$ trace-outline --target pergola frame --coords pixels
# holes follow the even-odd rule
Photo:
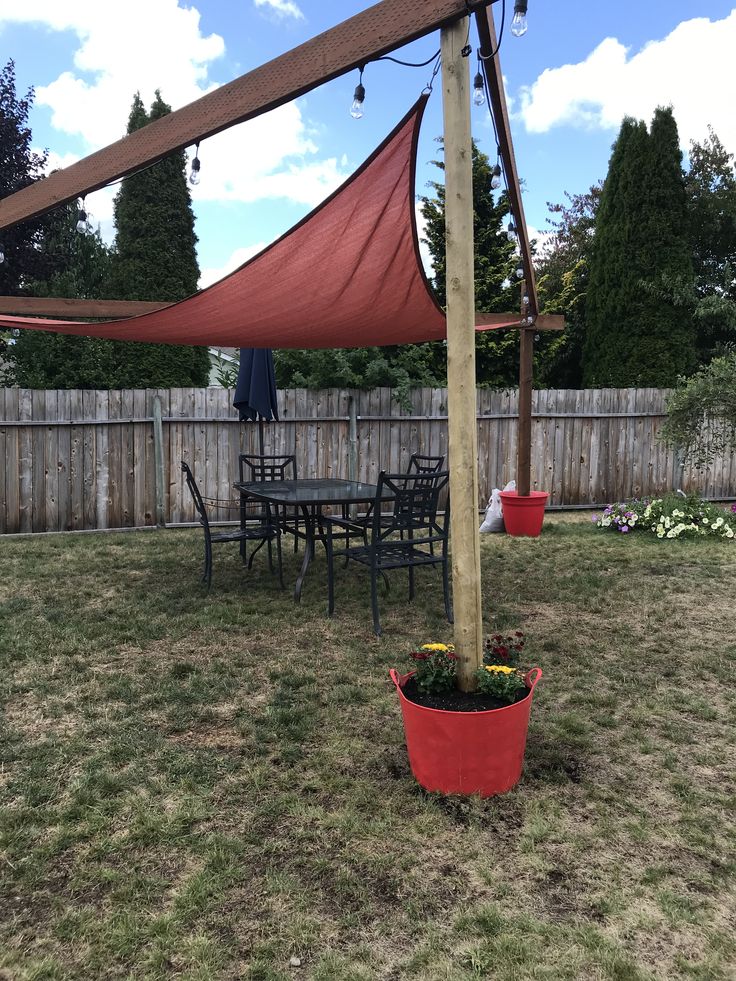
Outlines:
[[[287,102],[344,73],[440,28],[443,66],[447,279],[448,391],[448,428],[453,477],[451,481],[455,634],[459,684],[465,691],[474,688],[474,672],[482,663],[482,615],[481,610],[476,427],[469,422],[475,415],[473,220],[471,165],[469,58],[464,57],[461,18],[475,14],[508,193],[518,237],[529,304],[521,328],[519,431],[519,492],[529,494],[529,452],[531,425],[532,330],[542,328],[529,242],[513,150],[491,5],[493,0],[384,0],[376,5],[192,103],[156,121],[80,161],[0,201],[0,231],[40,215],[135,172],[205,138]],[[69,301],[56,301],[69,312]]]

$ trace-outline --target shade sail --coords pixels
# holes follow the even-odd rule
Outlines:
[[[339,189],[281,238],[220,282],[174,305],[133,318],[96,323],[0,316],[0,327],[27,328],[124,340],[235,347],[326,348],[388,345],[445,338],[447,321],[427,282],[419,257],[414,201],[416,144],[427,95],[422,96],[387,138]]]

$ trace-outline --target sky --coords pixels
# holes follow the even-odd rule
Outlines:
[[[729,151],[736,152],[733,63],[736,46],[736,2],[725,0],[597,0],[528,0],[528,34],[516,39],[508,30],[514,0],[507,0],[507,24],[500,50],[517,165],[522,182],[526,217],[532,236],[548,229],[548,202],[561,202],[605,177],[611,147],[625,114],[649,121],[657,105],[673,105],[685,156],[691,141],[705,139],[710,124]],[[135,92],[150,107],[156,88],[175,110],[372,5],[356,0],[129,0],[123,5],[100,0],[0,0],[0,63],[14,60],[19,98],[32,86],[36,93],[29,120],[35,148],[49,150],[49,167],[65,166],[124,136]],[[192,190],[202,287],[217,280],[286,231],[333,191],[372,151],[408,110],[430,79],[431,67],[410,68],[383,61],[366,66],[364,117],[355,121],[348,112],[359,73],[351,72],[274,111],[200,143],[201,182]],[[442,132],[441,86],[436,82],[424,119],[418,153],[416,195],[430,193],[426,182],[442,177],[431,162],[439,157],[436,139]],[[113,188],[88,195],[85,207],[107,241],[112,240]],[[487,107],[472,109],[473,135],[481,149],[495,160],[496,147]],[[407,61],[424,62],[440,48],[436,32],[392,54]],[[476,72],[477,36],[472,28],[471,76]],[[502,5],[500,0],[493,7],[498,31]]]

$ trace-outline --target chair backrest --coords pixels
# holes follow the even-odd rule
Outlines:
[[[209,526],[206,508],[194,477],[189,467],[186,462],[182,460],[181,465],[182,472],[185,474],[186,481],[194,503],[195,509],[200,519],[200,523],[207,527]]]
[[[405,531],[409,531],[416,545],[424,535],[425,540],[446,539],[449,526],[449,496],[446,504],[443,520],[438,519],[440,497],[449,482],[449,471],[394,474],[381,472],[378,483],[374,512],[373,538],[382,540]],[[390,513],[380,513],[380,504],[384,502],[384,492],[388,492],[392,497]]]
[[[239,454],[239,476],[241,482],[270,481],[296,479],[295,455],[271,455]]]
[[[416,453],[411,455],[408,467],[408,473],[436,473],[441,471],[445,459],[444,455],[438,456],[432,456],[417,454]]]

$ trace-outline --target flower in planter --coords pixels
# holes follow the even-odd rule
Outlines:
[[[486,640],[484,647],[484,664],[506,664],[516,668],[525,645],[524,633],[518,630],[508,635],[494,634]]]
[[[477,673],[479,691],[492,695],[510,704],[514,702],[518,691],[526,688],[523,673],[517,669],[508,665],[486,664]]]
[[[439,643],[424,644],[417,650],[410,653],[410,657],[416,662],[415,679],[418,689],[425,693],[439,693],[447,691],[455,687],[456,657],[452,645],[446,645]]]

